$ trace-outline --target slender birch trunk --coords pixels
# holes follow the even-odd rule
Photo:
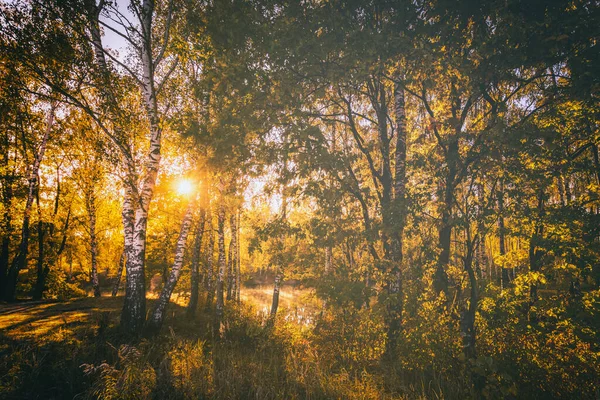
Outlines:
[[[188,316],[192,317],[195,315],[198,304],[200,276],[199,269],[201,254],[202,242],[206,219],[205,210],[203,207],[200,211],[200,216],[196,230],[191,267],[191,288],[190,299],[187,311]]]
[[[286,188],[284,187],[282,191],[281,218],[281,227],[282,231],[278,238],[278,243],[277,270],[274,283],[272,302],[268,324],[273,325],[278,309],[281,285],[284,278],[284,269],[282,253],[285,245],[285,225],[287,221],[287,205]],[[287,171],[287,154],[284,160],[284,171]]]
[[[279,301],[281,285],[284,277],[284,271],[283,264],[281,258],[278,258],[278,262],[277,269],[274,282],[274,288],[273,292],[272,303],[270,311],[270,318],[269,316],[270,323],[273,323],[277,313],[279,305]]]
[[[559,172],[557,179],[557,185],[559,196],[560,203],[563,207],[566,206],[564,181],[562,173]]]
[[[49,246],[50,250],[54,250],[55,245],[54,236],[54,222],[48,224],[43,222],[40,204],[39,188],[36,193],[36,199],[38,214],[38,247],[37,270],[37,277],[35,285],[33,289],[32,296],[34,300],[41,300],[46,287],[46,280],[50,271],[50,267],[58,261],[66,243],[67,233],[71,212],[70,204],[62,231],[63,235],[59,247],[56,252],[51,252],[49,257],[46,256],[46,234],[49,234]],[[51,220],[55,221],[58,213],[61,193],[60,166],[57,168],[56,183],[56,195],[54,201],[54,208]]]
[[[505,256],[506,254],[505,222],[504,217],[504,184],[502,181],[500,184],[500,188],[497,194],[498,210],[498,228],[499,250],[500,256]],[[509,277],[509,269],[505,267],[503,259],[503,263],[501,266],[501,290],[508,288],[510,282]]]
[[[226,269],[225,248],[225,236],[224,232],[225,220],[225,209],[223,204],[221,203],[219,207],[218,216],[218,269],[216,293],[216,302],[215,319],[213,328],[215,337],[220,337],[220,327],[224,311],[224,282]]]
[[[446,160],[448,171],[447,169],[444,185],[443,202],[441,206],[441,224],[439,230],[438,237],[440,252],[434,276],[434,287],[438,293],[444,292],[448,301],[449,293],[449,281],[446,269],[450,260],[451,242],[451,238],[453,225],[452,218],[452,211],[454,203],[454,186],[458,171],[459,153],[458,136],[454,135],[449,141],[447,145]]]
[[[467,235],[467,253],[464,259],[464,268],[467,273],[469,280],[470,291],[469,304],[468,308],[461,314],[461,329],[463,340],[463,350],[467,359],[474,359],[476,356],[476,342],[475,319],[475,315],[477,307],[478,298],[477,289],[477,282],[474,270],[473,271],[474,244],[469,233]]]
[[[475,259],[477,280],[483,280],[488,278],[486,263],[486,255],[485,242],[486,238],[484,221],[482,217],[483,209],[485,200],[484,199],[484,184],[477,184],[477,196],[480,216],[477,222],[477,232],[478,238],[475,251],[476,253]]]
[[[39,188],[36,193],[36,201],[38,218],[37,225],[38,242],[37,271],[36,283],[35,284],[32,293],[33,300],[39,300],[42,298],[45,284],[44,268],[45,250],[45,228],[40,206]],[[39,181],[38,183],[38,189],[39,187]]]
[[[181,227],[176,247],[174,260],[169,277],[161,292],[159,299],[148,321],[148,327],[150,331],[158,331],[163,323],[165,311],[180,275],[185,253],[185,248],[192,221],[193,202],[190,202],[187,208]]]
[[[386,314],[387,330],[386,356],[392,359],[395,354],[398,338],[402,328],[403,296],[402,268],[403,260],[403,237],[406,214],[406,164],[407,142],[405,106],[405,96],[404,89],[400,84],[396,84],[394,90],[394,108],[396,123],[396,141],[395,164],[394,195],[393,212],[394,212],[392,250],[392,266],[388,284],[388,297]]]
[[[238,209],[237,216],[237,221],[236,228],[237,226],[236,234],[237,238],[236,245],[237,243],[236,250],[236,282],[235,298],[238,304],[241,302],[241,266],[240,235],[240,231],[241,213]]]
[[[125,263],[125,251],[122,251],[119,260],[118,269],[115,278],[112,290],[111,296],[115,298],[118,293],[118,292],[120,285],[122,275]]]
[[[237,258],[238,254],[237,243],[237,214],[233,212],[230,218],[230,229],[231,233],[230,252],[230,263],[229,270],[230,278],[228,284],[227,300],[235,299],[237,290],[237,266],[238,262]]]
[[[542,216],[544,211],[544,194],[542,190],[538,193],[537,216],[538,220],[535,222],[534,231],[530,239],[529,248],[529,264],[530,272],[539,273],[541,269],[541,260],[544,253],[542,249],[538,248],[540,240],[542,239],[544,231],[544,224],[539,220]],[[538,295],[537,276],[530,285],[530,292],[529,307],[533,306],[538,301]],[[530,318],[535,319],[535,314]]]
[[[214,229],[211,206],[209,203],[207,210],[208,234],[208,240],[206,252],[206,286],[207,296],[205,308],[206,312],[210,310],[212,306],[215,294],[216,285],[214,277],[214,247],[215,243],[214,236]]]
[[[101,293],[99,287],[97,257],[98,257],[98,246],[96,228],[96,195],[93,182],[91,187],[87,188],[85,196],[86,209],[88,216],[90,243],[90,260],[91,264],[90,277],[90,282],[92,286],[94,297],[101,297]]]
[[[481,393],[485,384],[485,379],[477,370],[477,368],[473,368],[472,360],[475,360],[477,356],[476,346],[477,338],[477,331],[475,327],[476,314],[478,303],[478,285],[476,275],[473,267],[473,263],[475,255],[475,243],[472,239],[470,229],[466,228],[467,245],[466,254],[464,260],[464,268],[468,275],[470,291],[468,307],[461,313],[460,325],[463,344],[463,354],[468,362],[467,367],[470,372],[470,377],[473,384],[473,399],[481,399]]]
[[[325,262],[324,271],[325,275],[329,275],[331,271],[332,259],[332,247],[328,244],[325,248]]]
[[[233,273],[234,243],[235,239],[233,237],[233,230],[231,230],[231,236],[228,248],[227,255],[227,260],[226,279],[225,277],[226,283],[226,300],[230,302],[232,295],[233,277]],[[230,219],[230,228],[231,226],[231,217]]]
[[[565,205],[569,205],[571,203],[573,196],[572,197],[571,186],[571,179],[570,177],[567,173],[564,178],[565,192]]]
[[[24,268],[27,262],[29,240],[30,234],[30,225],[31,211],[36,192],[38,187],[39,177],[39,169],[44,156],[49,136],[54,124],[55,103],[52,103],[48,114],[45,131],[40,144],[38,152],[35,156],[33,164],[30,169],[28,191],[21,231],[21,240],[17,254],[13,260],[7,276],[7,284],[4,298],[8,301],[14,301],[16,298],[16,292],[19,272]]]
[[[9,268],[9,258],[11,238],[13,232],[12,225],[12,210],[13,190],[14,170],[10,170],[12,171],[6,175],[2,186],[3,215],[2,228],[3,234],[0,252],[0,299],[4,299],[7,275]],[[3,157],[3,165],[7,172],[9,170],[9,152],[6,151]],[[10,141],[7,134],[6,139],[6,148],[9,149]]]

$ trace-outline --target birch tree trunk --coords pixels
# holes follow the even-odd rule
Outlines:
[[[38,227],[37,231],[38,235],[37,275],[35,284],[32,293],[33,300],[41,300],[46,287],[45,283],[50,270],[50,266],[54,264],[59,258],[65,244],[67,231],[70,218],[71,206],[69,209],[62,232],[63,236],[59,249],[55,252],[55,244],[54,229],[59,207],[61,190],[60,179],[60,167],[57,168],[56,183],[56,195],[54,201],[54,210],[52,216],[52,222],[48,223],[43,220],[40,204],[39,188],[36,192],[36,200],[38,216]],[[50,253],[48,258],[46,254],[46,241],[48,241]],[[48,240],[45,238],[48,234]]]
[[[122,213],[126,243],[125,247],[126,251],[126,275],[125,296],[124,303],[121,315],[121,324],[124,330],[130,333],[139,333],[144,324],[146,311],[144,266],[145,246],[145,233],[146,221],[140,220],[141,229],[136,229],[136,212],[133,207],[133,200],[129,190],[126,190],[125,199]]]
[[[139,333],[144,324],[146,309],[145,286],[145,257],[148,215],[150,203],[153,195],[161,157],[161,140],[162,132],[159,123],[154,76],[155,67],[152,56],[152,23],[154,11],[154,0],[143,0],[140,19],[143,35],[141,50],[142,81],[141,86],[144,103],[149,124],[149,149],[144,167],[144,175],[141,180],[141,189],[135,203],[132,241],[126,264],[127,273],[126,277],[126,291],[121,320],[121,324],[126,331],[133,333]]]
[[[497,194],[498,210],[498,229],[499,249],[499,253],[502,257],[506,255],[505,223],[504,216],[504,185],[502,181],[500,184],[500,188]],[[501,290],[508,288],[509,284],[509,269],[504,266],[504,259],[501,268]]]
[[[477,279],[484,280],[488,278],[486,258],[485,239],[486,241],[484,220],[481,216],[485,201],[484,186],[483,184],[477,184],[477,193],[478,207],[481,209],[479,214],[480,216],[477,222],[477,232],[478,238],[477,243],[475,260],[476,264],[476,271]]]
[[[213,330],[215,337],[220,337],[220,327],[224,311],[224,283],[226,266],[225,251],[225,236],[224,232],[225,220],[225,208],[221,201],[218,213],[218,271],[216,289],[216,299],[215,322],[214,320]]]
[[[451,238],[453,225],[452,218],[452,211],[454,203],[454,186],[458,171],[459,153],[458,138],[456,135],[451,137],[447,145],[446,160],[448,170],[445,177],[443,195],[443,202],[441,205],[441,223],[438,234],[440,251],[434,277],[434,287],[438,293],[443,291],[446,295],[446,299],[448,299],[449,280],[446,271],[447,266],[450,260]]]
[[[241,213],[238,209],[237,216],[237,221],[236,228],[237,226],[236,234],[237,238],[236,243],[236,283],[235,298],[238,304],[241,302],[241,262],[240,239],[240,231]]]
[[[13,232],[12,225],[12,207],[13,191],[14,169],[9,169],[9,153],[7,150],[3,157],[3,167],[7,172],[2,187],[3,214],[2,229],[3,234],[0,252],[0,299],[3,299],[5,294],[7,274],[9,269],[9,258],[11,238]],[[9,149],[10,140],[7,134],[6,141],[6,148]]]
[[[273,325],[278,309],[281,285],[284,277],[284,269],[282,253],[284,249],[285,241],[285,231],[283,231],[279,234],[278,243],[277,269],[275,277],[272,301],[268,325]],[[282,191],[281,218],[281,230],[285,229],[285,225],[287,220],[287,205],[286,188],[284,187]],[[284,171],[287,171],[287,154],[284,160]]]
[[[227,290],[226,299],[228,301],[230,301],[232,296],[233,277],[234,247],[234,243],[235,239],[233,237],[233,230],[230,228],[231,232],[231,236],[228,248],[227,255],[227,260],[226,279],[225,277],[226,283],[226,292]],[[230,226],[231,228],[231,217],[230,219]]]
[[[386,355],[390,359],[395,355],[398,339],[402,326],[403,298],[402,266],[403,260],[403,238],[406,209],[406,156],[407,150],[406,131],[405,97],[404,90],[400,84],[396,84],[394,90],[394,108],[396,123],[396,136],[395,169],[393,215],[394,213],[392,245],[392,266],[388,284],[389,289],[386,314],[387,330]]]
[[[155,71],[163,57],[170,27],[170,17],[173,5],[169,4],[169,17],[164,27],[164,41],[157,57],[153,59],[153,20],[155,8],[154,0],[144,0],[140,3],[131,4],[136,9],[140,24],[140,30],[135,32],[140,36],[134,41],[139,42],[139,49],[141,77],[128,70],[139,83],[149,128],[148,136],[149,147],[141,179],[136,172],[135,163],[127,145],[119,141],[120,135],[116,135],[115,142],[121,151],[126,172],[126,190],[122,215],[126,239],[126,278],[125,297],[121,318],[121,326],[126,332],[138,334],[144,326],[146,310],[145,287],[145,276],[144,272],[147,228],[149,208],[153,194],[161,158],[161,142],[162,132],[157,104],[155,81]],[[107,89],[101,93],[101,99],[116,123],[120,112],[110,88],[110,75],[102,46],[99,19],[99,15],[105,3],[101,0],[97,7],[93,1],[90,5],[92,20],[90,28],[96,61],[100,69],[104,85]]]
[[[216,286],[214,270],[214,247],[215,243],[214,236],[214,229],[211,206],[209,203],[207,210],[208,234],[208,240],[206,252],[206,286],[207,296],[205,308],[207,312],[211,309],[214,299]]]
[[[544,211],[544,195],[543,191],[538,192],[537,216],[538,220],[535,222],[534,231],[530,239],[529,248],[529,268],[531,273],[539,273],[541,268],[541,261],[543,254],[543,249],[538,248],[540,240],[542,239],[544,231],[544,226],[540,219]],[[530,292],[529,307],[533,306],[538,301],[538,292],[537,277],[534,278],[530,285]],[[537,319],[535,315],[529,317],[534,320]]]
[[[32,294],[33,300],[39,300],[42,298],[45,284],[44,268],[45,250],[45,228],[40,206],[39,188],[36,194],[36,201],[38,218],[37,227],[38,241],[37,272],[36,282],[33,289]],[[38,183],[38,189],[39,187],[39,181]]]
[[[56,181],[56,193],[54,201],[54,208],[51,223],[44,223],[40,206],[40,202],[39,189],[36,193],[36,199],[38,215],[38,248],[37,271],[36,281],[32,293],[33,300],[41,300],[46,287],[45,283],[50,270],[51,265],[54,265],[59,258],[65,246],[67,233],[71,211],[71,205],[69,208],[62,231],[63,235],[58,251],[54,252],[56,245],[54,231],[56,219],[59,208],[61,191],[60,166],[57,168]],[[46,255],[46,233],[49,237],[49,247],[50,253],[48,258]]]
[[[464,268],[467,274],[469,280],[470,292],[468,306],[461,314],[460,326],[463,344],[463,354],[468,362],[467,367],[470,372],[470,377],[473,384],[474,399],[480,399],[485,383],[485,378],[477,370],[477,368],[473,368],[472,360],[475,360],[477,356],[476,348],[477,332],[475,328],[475,323],[478,300],[477,280],[473,265],[475,254],[475,242],[472,240],[470,228],[466,228],[466,254],[464,258]]]
[[[329,275],[331,271],[332,259],[332,247],[328,244],[325,248],[325,262],[324,271],[325,275]]]
[[[166,308],[170,300],[173,291],[180,275],[185,253],[185,248],[192,220],[193,201],[189,203],[181,227],[179,236],[177,241],[174,260],[169,277],[161,292],[160,296],[151,316],[148,321],[148,329],[155,332],[159,330],[163,322]]]
[[[274,282],[274,288],[273,292],[272,303],[270,311],[269,323],[272,324],[276,316],[278,310],[281,284],[283,280],[284,275],[284,271],[283,264],[281,258],[279,258],[278,261],[277,269]]]
[[[31,211],[39,180],[39,169],[44,156],[49,136],[54,124],[55,103],[52,103],[48,114],[45,131],[39,146],[39,149],[35,156],[33,164],[30,169],[28,191],[22,225],[21,232],[21,239],[17,255],[15,257],[8,272],[6,289],[5,294],[5,300],[13,302],[16,298],[16,292],[19,272],[25,267],[27,261],[30,232],[30,225]]]
[[[469,304],[468,308],[461,314],[461,329],[463,340],[463,349],[466,359],[474,359],[476,356],[476,342],[475,319],[475,315],[477,307],[478,298],[477,291],[477,281],[473,267],[474,250],[472,241],[469,234],[468,236],[467,243],[467,253],[464,259],[464,268],[467,273],[469,280],[470,291]]]
[[[118,292],[120,285],[122,275],[125,263],[125,251],[122,251],[119,259],[119,263],[117,272],[113,286],[111,296],[115,298],[118,293]]]
[[[92,286],[94,297],[101,297],[98,278],[98,267],[97,263],[98,251],[98,247],[96,229],[96,197],[94,183],[86,191],[85,196],[86,208],[88,215],[90,242],[90,260],[91,264],[90,277],[90,282]]]
[[[230,265],[229,269],[230,277],[228,284],[228,289],[227,300],[236,299],[237,285],[237,267],[238,263],[237,256],[238,258],[237,229],[237,213],[233,213],[230,218],[231,241],[230,244]]]
[[[199,292],[199,284],[200,278],[199,269],[201,254],[202,240],[204,232],[206,218],[204,207],[200,211],[200,216],[195,236],[192,260],[191,265],[191,287],[190,300],[188,306],[187,313],[189,317],[193,317],[195,315],[198,304]]]

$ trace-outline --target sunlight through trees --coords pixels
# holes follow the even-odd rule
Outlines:
[[[525,1],[359,0],[300,1],[256,0],[0,0],[0,355],[0,398],[145,398],[568,399],[597,399],[600,394],[600,203],[599,63],[600,9],[598,2],[582,0]]]

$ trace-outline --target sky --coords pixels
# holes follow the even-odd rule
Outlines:
[[[118,52],[121,59],[126,55],[127,43],[125,39],[120,36],[116,33],[105,27],[103,27],[103,45],[106,47]],[[127,7],[129,4],[129,0],[115,0],[115,6],[129,21],[137,23],[136,17],[133,15]],[[106,16],[105,12],[100,15],[100,20],[108,25],[121,32],[124,33],[124,28]]]

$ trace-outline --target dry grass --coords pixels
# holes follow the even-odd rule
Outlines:
[[[41,340],[48,339],[51,333],[59,329],[75,329],[84,326],[92,325],[101,313],[111,313],[116,317],[122,306],[122,299],[108,297],[100,299],[90,298],[77,299],[64,302],[28,302],[17,304],[0,304],[0,331],[3,337],[14,340]]]
[[[385,389],[384,372],[373,368],[371,360],[360,368],[360,362],[348,370],[343,365],[332,368],[333,363],[323,359],[325,347],[335,345],[333,340],[323,340],[320,344],[311,340],[312,328],[306,325],[306,316],[320,309],[320,305],[313,300],[311,291],[283,289],[281,311],[274,328],[266,328],[257,312],[271,296],[267,288],[244,290],[244,298],[258,306],[228,304],[221,339],[217,341],[211,335],[212,314],[203,312],[205,305],[200,304],[197,318],[186,318],[185,308],[175,303],[170,304],[162,334],[156,337],[132,339],[119,333],[118,319],[123,298],[87,298],[58,303],[39,302],[0,306],[0,398],[5,399],[141,399],[145,398],[166,399],[403,399],[398,392]],[[302,312],[303,318],[290,317]],[[154,300],[149,300],[148,309],[152,307]]]

